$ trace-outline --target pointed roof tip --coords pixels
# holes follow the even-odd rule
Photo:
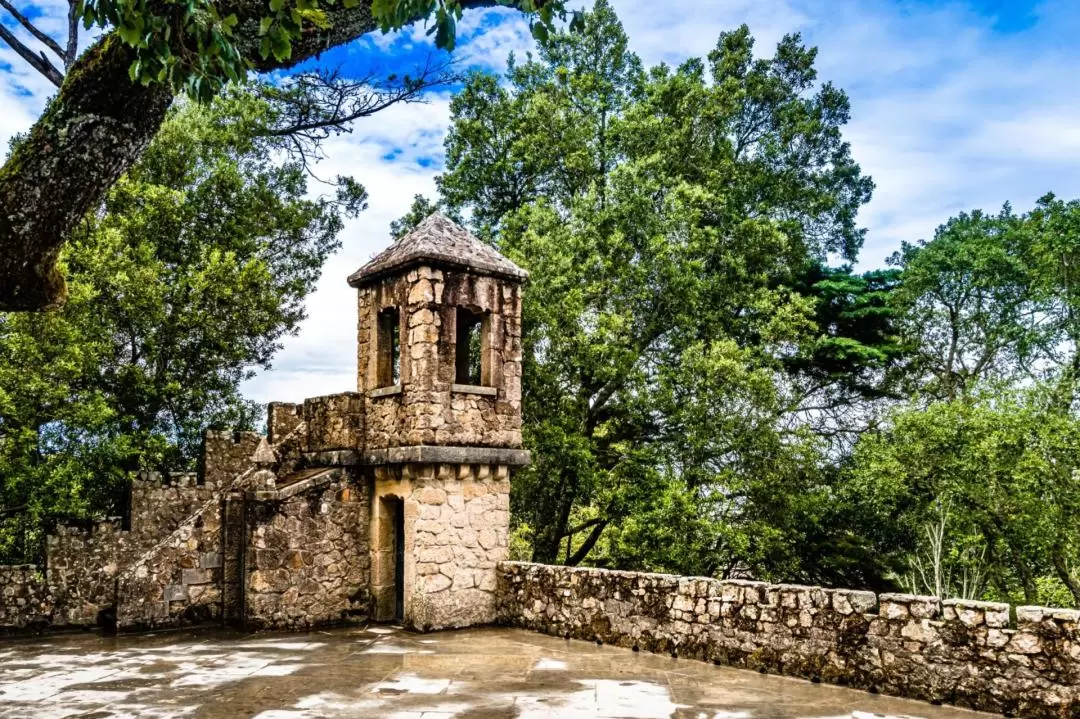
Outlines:
[[[527,272],[439,211],[435,211],[418,224],[413,230],[397,239],[388,247],[348,277],[348,284],[353,287],[360,287],[390,274],[402,272],[411,267],[422,264],[459,269],[477,274],[493,276],[522,283],[529,277]]]
[[[258,446],[250,459],[251,462],[258,465],[271,465],[277,462],[277,458],[276,454],[268,442],[267,437],[262,437]]]

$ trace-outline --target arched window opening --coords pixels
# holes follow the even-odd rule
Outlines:
[[[400,368],[400,316],[397,307],[384,308],[378,315],[377,379],[379,387],[384,387],[397,385],[401,382]]]
[[[490,370],[488,366],[489,332],[490,323],[488,315],[473,312],[464,308],[458,308],[457,315],[456,358],[455,364],[456,372],[456,383],[461,385],[490,386]]]

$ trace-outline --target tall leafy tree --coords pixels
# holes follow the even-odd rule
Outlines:
[[[267,131],[275,122],[273,106],[246,89],[236,89],[209,106],[186,103],[176,108],[140,161],[110,191],[100,212],[86,218],[61,258],[72,279],[71,300],[60,312],[0,315],[0,477],[3,506],[17,509],[25,536],[33,539],[47,513],[85,514],[115,511],[120,489],[129,472],[142,467],[175,468],[194,463],[203,430],[210,426],[251,426],[255,408],[241,397],[238,385],[258,368],[268,368],[275,352],[304,317],[303,299],[313,288],[326,257],[338,247],[343,214],[362,209],[367,194],[354,181],[342,180],[334,197],[309,200],[306,174],[300,161],[279,163],[274,156],[288,140]],[[31,554],[36,547],[20,539],[11,554]]]
[[[1033,211],[1026,216],[1023,226],[1023,243],[1030,272],[1029,287],[1033,302],[1038,305],[1041,332],[1036,356],[1039,360],[1034,369],[1058,378],[1061,391],[1059,398],[1066,404],[1075,406],[1080,390],[1080,200],[1066,202],[1049,194],[1040,199]]]
[[[907,579],[911,591],[972,598],[993,598],[1012,602],[1080,605],[1080,534],[1077,530],[1080,508],[1080,420],[1062,409],[1047,389],[979,391],[962,398],[899,410],[885,431],[867,436],[856,448],[851,465],[847,501],[867,507],[879,518],[878,529],[889,537],[893,552],[906,553]]]
[[[903,330],[909,342],[917,348],[916,372],[919,389],[930,397],[950,400],[976,390],[982,382],[1006,380],[1019,374],[1036,359],[1036,348],[1046,344],[1039,303],[1030,290],[1031,274],[1026,255],[1022,221],[1006,206],[997,216],[976,211],[953,218],[939,228],[931,241],[905,245],[890,261],[904,272],[902,286],[893,298],[903,319]]]
[[[819,269],[831,252],[853,259],[863,239],[854,214],[871,192],[840,133],[848,115],[847,97],[833,86],[816,82],[814,55],[795,35],[784,39],[771,59],[755,59],[748,29],[723,34],[708,59],[644,69],[608,2],[600,0],[584,16],[580,33],[555,33],[533,57],[511,61],[505,80],[475,75],[453,102],[445,173],[439,180],[440,202],[469,216],[476,231],[532,271],[524,302],[526,431],[536,462],[516,480],[512,509],[537,561],[587,562],[729,576],[742,572],[796,578],[811,576],[810,552],[844,544],[822,520],[830,501],[829,442],[800,417],[825,393],[842,403],[864,389],[855,381],[842,388],[835,375],[856,365],[868,384],[873,362],[881,375],[895,343],[886,313],[872,317],[890,282]],[[839,560],[816,576],[882,573],[871,559],[852,569]]]

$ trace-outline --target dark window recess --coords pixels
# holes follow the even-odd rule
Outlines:
[[[397,308],[386,308],[378,314],[378,365],[377,370],[378,387],[384,387],[400,384],[400,329],[399,312]]]
[[[456,383],[467,385],[487,385],[489,381],[487,369],[484,362],[487,346],[487,328],[489,323],[486,315],[475,313],[463,308],[457,308],[456,362]]]
[[[396,498],[393,504],[394,528],[394,576],[395,598],[395,621],[400,622],[404,620],[405,572],[405,537],[403,499]]]

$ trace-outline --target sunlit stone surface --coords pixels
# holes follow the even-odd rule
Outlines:
[[[240,635],[218,632],[131,636],[109,639],[83,635],[12,641],[0,645],[0,716],[5,719],[116,718],[301,719],[368,717],[427,719],[518,717],[524,719],[630,718],[759,719],[976,719],[988,715],[900,700],[849,690],[576,641],[567,641],[519,630],[478,629],[422,635],[375,627],[285,635]]]

